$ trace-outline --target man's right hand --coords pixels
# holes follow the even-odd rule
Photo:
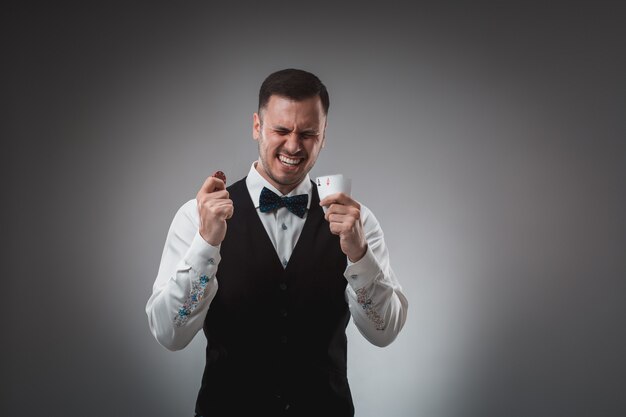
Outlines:
[[[210,176],[205,181],[201,188],[198,192],[196,197],[200,221],[199,232],[205,241],[214,246],[219,246],[225,237],[227,227],[226,220],[231,218],[234,211],[233,202],[229,198],[229,194],[225,187],[225,182],[221,179],[214,176]]]

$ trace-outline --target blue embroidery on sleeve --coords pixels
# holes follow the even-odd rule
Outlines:
[[[194,311],[198,304],[202,300],[208,282],[210,278],[206,275],[202,275],[198,280],[192,282],[192,286],[187,298],[175,317],[174,322],[177,327],[184,325],[188,320],[190,314]]]

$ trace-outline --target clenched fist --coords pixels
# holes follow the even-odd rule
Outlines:
[[[227,228],[226,220],[231,218],[234,210],[233,203],[229,196],[225,183],[226,179],[222,171],[218,171],[206,179],[196,196],[200,221],[199,232],[205,241],[214,246],[218,246],[224,240]]]
[[[361,204],[344,193],[336,193],[327,196],[319,202],[321,206],[329,206],[324,218],[329,222],[330,232],[340,237],[340,244],[342,252],[347,255],[351,262],[356,262],[364,256],[368,248],[361,220]]]

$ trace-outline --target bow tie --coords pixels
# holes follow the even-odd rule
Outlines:
[[[308,194],[302,194],[289,197],[281,197],[264,186],[260,195],[260,208],[261,212],[269,212],[277,209],[281,207],[285,207],[290,211],[301,218],[303,218],[307,207],[308,199]]]

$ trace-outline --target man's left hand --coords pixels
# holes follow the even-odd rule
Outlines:
[[[340,237],[340,243],[342,252],[347,255],[350,261],[354,263],[361,259],[365,254],[367,250],[367,245],[360,216],[361,212],[361,205],[345,193],[335,193],[328,196],[319,202],[321,206],[329,206],[324,218],[329,222],[331,232]]]

